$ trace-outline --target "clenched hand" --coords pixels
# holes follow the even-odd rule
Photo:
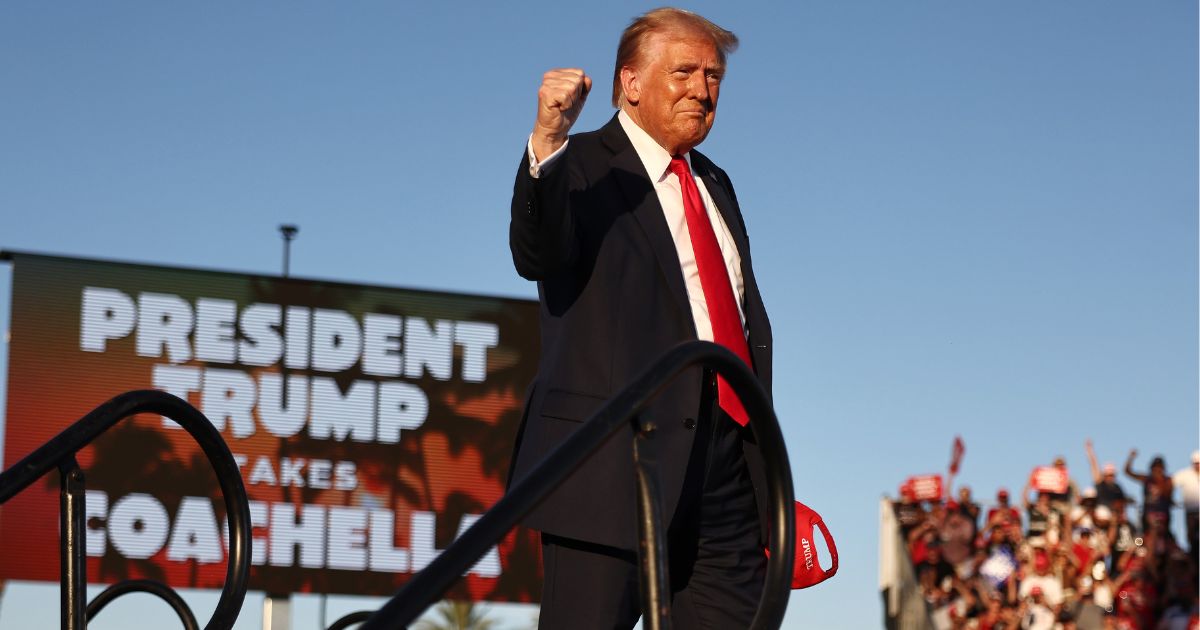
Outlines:
[[[540,161],[546,158],[564,144],[571,128],[579,116],[593,83],[583,70],[576,68],[560,68],[548,71],[544,74],[542,83],[538,91],[538,109],[532,137],[532,144],[536,158]]]

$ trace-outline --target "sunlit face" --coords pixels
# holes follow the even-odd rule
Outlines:
[[[621,74],[623,89],[627,100],[626,109],[632,119],[657,142],[672,155],[681,155],[701,143],[707,135],[713,124],[724,67],[713,41],[703,34],[686,31],[652,32],[647,38],[634,65],[623,68]]]

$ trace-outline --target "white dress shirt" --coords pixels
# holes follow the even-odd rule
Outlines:
[[[686,220],[681,189],[678,178],[668,169],[672,156],[642,129],[622,110],[618,115],[618,120],[632,144],[653,184],[677,252],[698,338],[705,341],[713,341],[712,327]],[[728,227],[707,190],[704,181],[693,172],[693,176],[722,253],[731,284],[735,291],[738,310],[744,333],[746,322],[743,306],[744,298],[744,285],[741,269],[741,258]],[[539,163],[533,151],[531,134],[527,149],[531,176],[537,178],[554,164],[566,148],[567,143]],[[690,153],[683,157],[691,167]]]

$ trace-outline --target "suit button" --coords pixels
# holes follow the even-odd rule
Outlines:
[[[684,427],[689,430],[694,430],[696,426],[696,421],[692,418],[686,418],[683,422]]]

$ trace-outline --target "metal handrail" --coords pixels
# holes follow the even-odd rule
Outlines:
[[[87,614],[84,607],[86,576],[84,505],[84,477],[75,460],[75,454],[121,420],[139,413],[155,413],[172,419],[195,439],[212,465],[221,489],[228,518],[229,551],[225,583],[213,614],[206,626],[205,630],[224,630],[232,627],[238,616],[246,594],[250,561],[251,525],[248,500],[240,473],[231,453],[219,433],[202,413],[180,398],[158,390],[139,390],[118,395],[92,411],[8,469],[0,473],[0,505],[32,484],[52,469],[59,468],[62,480],[61,503],[62,543],[62,629],[67,630],[82,630],[86,625]]]
[[[681,344],[665,354],[617,394],[508,492],[463,534],[364,622],[359,630],[377,630],[407,627],[538,503],[580,466],[608,437],[642,411],[667,384],[691,366],[701,365],[719,373],[734,389],[749,414],[766,466],[769,531],[769,555],[764,586],[751,630],[777,629],[782,621],[789,595],[794,556],[794,516],[792,479],[783,436],[765,390],[746,364],[729,350],[712,343],[698,341]],[[667,576],[660,516],[644,510],[658,504],[653,486],[654,425],[644,421],[635,428],[635,453],[639,482],[639,524],[644,624],[648,628],[664,628],[662,613],[670,604],[662,604]]]
[[[343,630],[357,624],[364,622],[372,613],[372,611],[357,611],[348,614],[340,618],[327,628],[327,630]]]
[[[185,630],[198,630],[198,625],[194,615],[190,608],[178,593],[172,588],[160,582],[153,580],[132,579],[119,582],[107,588],[95,597],[86,607],[86,619],[91,620],[104,608],[114,600],[126,594],[137,592],[145,592],[156,596],[165,601],[175,612],[184,626]]]

